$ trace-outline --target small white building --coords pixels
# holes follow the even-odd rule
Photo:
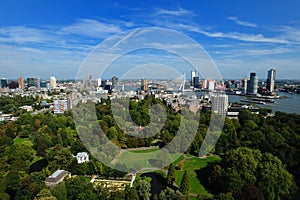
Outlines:
[[[78,152],[76,156],[73,157],[76,157],[78,163],[90,162],[89,161],[89,156],[87,152]]]

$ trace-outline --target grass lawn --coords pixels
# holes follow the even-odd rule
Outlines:
[[[16,138],[14,141],[14,144],[23,143],[21,142],[30,141],[30,142],[32,141],[28,138],[18,138],[20,137]]]
[[[199,157],[192,158],[184,162],[184,170],[176,170],[175,174],[176,176],[176,183],[179,187],[185,169],[186,170],[187,170],[189,176],[190,182],[190,189],[191,193],[198,194],[205,194],[208,192],[200,182],[195,171],[202,168],[206,167],[209,162],[213,162],[221,160],[219,156],[209,156],[211,157],[203,158],[197,158]]]
[[[136,150],[130,150],[123,152],[117,160],[117,162],[125,164],[127,168],[135,168],[139,167],[144,168],[149,168],[156,167],[156,165],[154,164],[157,157],[159,157],[158,154],[160,152],[159,149],[146,149],[138,150],[134,149]],[[179,158],[181,154],[173,154],[169,156],[171,160],[175,161]]]

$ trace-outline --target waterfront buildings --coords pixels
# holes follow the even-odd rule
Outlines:
[[[274,93],[275,85],[275,81],[276,71],[275,69],[271,69],[268,71],[267,82],[267,91],[271,92],[269,93]]]
[[[250,73],[250,80],[248,80],[247,85],[247,94],[252,95],[257,95],[258,87],[258,78],[255,72],[251,72],[253,73]]]

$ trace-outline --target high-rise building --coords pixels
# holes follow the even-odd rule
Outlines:
[[[207,81],[208,80],[204,79],[203,78],[202,82],[201,86],[202,84],[202,89],[207,89]]]
[[[247,94],[252,95],[257,95],[258,87],[258,78],[256,74],[257,73],[252,72],[251,74],[250,72],[250,79],[247,84]]]
[[[242,81],[242,90],[243,88],[242,94],[245,95],[247,94],[247,87],[248,79],[246,78],[245,77]]]
[[[112,90],[116,90],[118,85],[118,78],[115,76],[113,76],[112,79]]]
[[[275,69],[271,69],[268,71],[267,84],[267,90],[272,93],[274,92],[275,85],[275,81],[276,71]]]
[[[225,94],[213,94],[211,97],[211,106],[212,112],[217,113],[219,115],[226,116],[228,107],[228,96]]]
[[[40,82],[40,87],[43,88],[47,88],[47,81],[43,80],[41,81]],[[50,88],[50,83],[49,86],[48,88]]]
[[[27,78],[27,87],[29,88],[30,87],[34,87],[35,85],[34,78]]]
[[[15,89],[19,87],[18,82],[14,81],[10,81],[8,84],[8,88],[11,89]]]
[[[28,89],[30,87],[37,87],[35,88],[40,89],[40,78],[39,77],[36,77],[32,78],[27,78],[27,85]]]
[[[196,75],[193,79],[193,84],[194,88],[198,88],[199,86],[199,77],[197,76]]]
[[[51,76],[50,79],[50,85],[52,89],[55,89],[57,87],[56,78],[53,76]]]
[[[214,91],[215,87],[215,81],[211,79],[209,79],[208,82],[207,86],[208,85],[207,87],[209,91]]]
[[[194,77],[196,77],[196,71],[191,71],[191,86],[194,86]]]
[[[102,82],[101,78],[98,78],[97,81],[97,87],[101,87],[102,86]]]
[[[22,77],[19,77],[18,80],[19,87],[20,89],[24,89],[24,81]]]
[[[146,79],[141,79],[141,90],[145,91],[148,90],[148,86],[147,81]]]
[[[92,87],[93,82],[93,78],[92,75],[89,75],[88,78],[88,82],[90,90]]]
[[[6,78],[2,78],[1,81],[1,88],[4,88],[8,87],[8,79]]]
[[[39,77],[35,77],[34,79],[35,87],[38,89],[40,89],[40,78]]]

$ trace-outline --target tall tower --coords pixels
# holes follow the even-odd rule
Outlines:
[[[53,76],[51,76],[50,79],[50,84],[52,89],[55,89],[57,87],[56,78]]]
[[[247,86],[248,88],[247,84],[248,80],[247,78],[244,78],[242,81],[243,95],[245,95],[249,92],[247,92]]]
[[[40,89],[40,78],[39,77],[35,77],[34,80],[34,86],[38,89]]]
[[[116,90],[118,85],[118,78],[115,76],[113,76],[112,79],[112,90]]]
[[[1,88],[5,88],[8,87],[8,79],[6,78],[2,78],[1,81],[1,85],[0,83],[1,87]]]
[[[214,91],[215,89],[215,81],[213,79],[209,79],[208,82],[207,86],[208,85],[207,87],[209,91]]]
[[[146,91],[148,89],[147,80],[145,79],[141,79],[141,90]]]
[[[196,76],[196,71],[191,71],[191,86],[194,86],[194,79]]]
[[[275,81],[276,71],[275,69],[271,69],[268,71],[267,84],[267,90],[272,93],[274,92],[275,85]]]
[[[211,108],[213,112],[218,114],[219,115],[226,116],[228,108],[228,96],[225,94],[213,94],[211,97]]]
[[[247,92],[248,94],[253,95],[257,95],[258,85],[258,78],[256,74],[257,73],[252,72],[251,74],[250,72],[250,79],[247,84],[248,89]]]
[[[18,80],[19,89],[24,89],[24,81],[22,77],[19,77]]]

